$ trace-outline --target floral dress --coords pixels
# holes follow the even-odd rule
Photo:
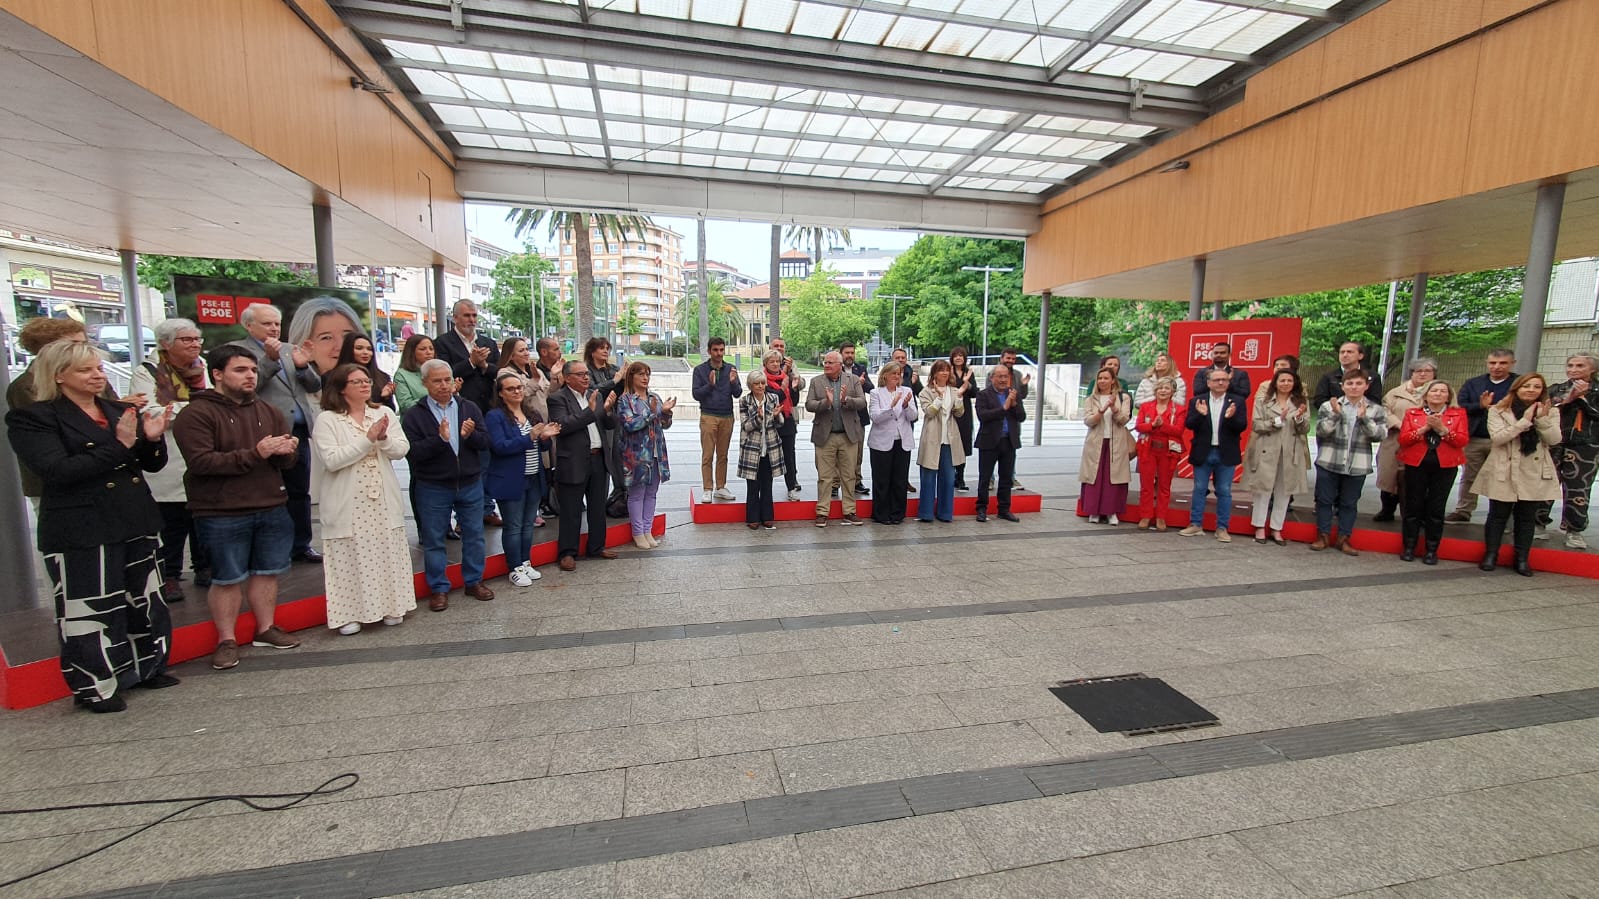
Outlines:
[[[616,412],[620,427],[619,437],[625,486],[630,489],[637,485],[661,484],[670,480],[670,472],[664,429],[672,425],[671,411],[655,412],[648,401],[632,391],[618,394]],[[659,396],[652,393],[649,397],[657,406],[664,405]]]

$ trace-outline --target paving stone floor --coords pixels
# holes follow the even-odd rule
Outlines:
[[[922,897],[1593,897],[1599,877],[1599,581],[1403,563],[1388,555],[1341,555],[1086,525],[1070,513],[1077,458],[1063,446],[1022,449],[1021,479],[1046,496],[1044,513],[1009,522],[816,529],[792,523],[773,533],[686,523],[697,434],[673,434],[677,478],[662,500],[671,526],[662,549],[546,575],[526,590],[498,581],[494,603],[467,602],[348,638],[312,630],[299,651],[251,650],[233,672],[180,665],[181,688],[133,695],[125,714],[93,717],[63,704],[0,715],[0,810],[204,794],[306,791],[345,771],[361,775],[353,789],[270,814],[223,803],[198,809],[90,858],[5,890],[3,896],[838,897],[887,894]],[[1221,726],[1140,737],[1097,733],[1046,690],[1059,679],[1131,672],[1161,677],[1217,714]],[[162,805],[0,816],[0,881],[77,856],[175,808]]]

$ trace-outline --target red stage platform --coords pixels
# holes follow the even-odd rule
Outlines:
[[[29,708],[70,696],[61,675],[59,660],[53,657],[12,667],[0,652],[0,707],[11,709]],[[172,665],[209,655],[215,649],[217,637],[214,625],[208,621],[175,628],[169,660]],[[326,624],[325,596],[317,596],[280,601],[275,612],[275,624],[287,631],[297,631]],[[529,558],[536,567],[556,562],[557,542],[548,541],[533,545]],[[607,527],[606,546],[616,546],[631,543],[630,527],[626,522]],[[501,577],[509,571],[503,553],[486,557],[484,579]],[[240,632],[254,633],[254,618],[247,610],[240,617],[237,627]],[[452,587],[462,587],[460,564],[451,564],[447,571]],[[422,572],[415,573],[416,595],[420,598],[429,593]],[[652,524],[652,533],[662,535],[665,530],[665,515],[657,515]],[[580,538],[580,551],[587,551],[587,534]]]
[[[746,503],[736,501],[704,503],[699,502],[696,489],[690,488],[691,520],[696,524],[727,523],[745,523]],[[785,501],[773,503],[775,521],[813,521],[816,516],[816,503],[812,501]],[[1012,495],[1011,511],[1017,514],[1041,512],[1043,499],[1040,494],[1029,492],[1017,492]],[[954,500],[954,516],[974,516],[976,512],[976,499],[974,495],[957,495]],[[871,499],[859,499],[857,503],[857,514],[864,519],[870,519],[873,507]],[[829,515],[830,519],[842,519],[843,514],[841,501],[836,499],[831,502]],[[918,499],[913,497],[907,500],[907,519],[916,517],[919,506]],[[997,513],[997,497],[990,496],[988,510],[991,515]]]

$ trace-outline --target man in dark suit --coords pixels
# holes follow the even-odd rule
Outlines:
[[[1026,417],[1020,389],[1013,387],[1011,368],[1001,365],[991,370],[987,385],[975,398],[975,411],[980,425],[975,444],[979,452],[979,484],[977,500],[977,521],[986,521],[989,485],[997,461],[998,467],[998,518],[1013,522],[1020,520],[1010,511],[1016,454],[1020,444],[1021,424]]]
[[[1236,467],[1241,461],[1240,437],[1247,427],[1245,399],[1231,392],[1233,376],[1227,369],[1214,367],[1206,371],[1208,389],[1190,400],[1185,426],[1192,432],[1190,463],[1193,468],[1193,490],[1190,508],[1191,523],[1179,533],[1184,536],[1195,536],[1203,533],[1203,519],[1207,495],[1213,483],[1217,500],[1216,539],[1224,543],[1231,543],[1228,527],[1230,521],[1232,484]]]
[[[436,357],[450,365],[455,378],[460,381],[459,396],[473,403],[479,410],[489,410],[495,395],[494,380],[498,370],[499,352],[493,339],[477,331],[478,310],[470,300],[460,300],[453,305],[451,327],[433,339]],[[500,527],[503,522],[496,513],[493,499],[485,493],[483,524]],[[488,472],[487,451],[480,461],[482,471]]]
[[[601,440],[601,430],[615,427],[612,413],[618,393],[612,392],[602,406],[598,392],[589,389],[589,372],[584,362],[573,360],[564,364],[565,386],[552,392],[547,399],[550,420],[560,425],[560,435],[556,440],[555,467],[559,505],[558,560],[562,571],[575,570],[582,522],[586,505],[589,537],[586,556],[591,559],[615,559],[618,555],[605,547],[607,483],[607,456]]]

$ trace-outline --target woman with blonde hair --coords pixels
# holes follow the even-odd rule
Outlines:
[[[965,414],[965,405],[958,385],[953,383],[953,367],[949,361],[941,359],[933,363],[925,386],[918,399],[920,416],[924,424],[917,454],[921,485],[919,496],[918,521],[931,522],[935,519],[947,523],[953,521],[953,499],[956,465],[964,464],[967,458],[954,421]]]
[[[1402,561],[1413,561],[1416,538],[1425,531],[1424,564],[1435,565],[1443,531],[1448,496],[1453,487],[1459,467],[1465,463],[1464,449],[1470,439],[1468,418],[1464,410],[1455,404],[1454,390],[1446,381],[1432,380],[1421,389],[1419,405],[1408,408],[1399,427],[1397,461],[1404,465],[1402,533],[1404,544],[1400,557]]]
[[[911,388],[901,385],[906,368],[899,363],[891,362],[881,368],[877,378],[877,385],[868,396],[868,411],[872,424],[867,436],[867,443],[871,454],[873,474],[873,520],[880,524],[897,525],[903,522],[906,509],[912,426],[918,415],[916,399]]]
[[[1387,434],[1378,446],[1376,484],[1381,494],[1381,508],[1372,520],[1376,522],[1392,522],[1400,503],[1405,482],[1398,457],[1400,445],[1399,434],[1405,417],[1408,411],[1421,405],[1423,391],[1437,376],[1437,361],[1427,357],[1416,357],[1406,367],[1406,378],[1385,393],[1383,400],[1388,424]]]
[[[1136,389],[1133,401],[1136,409],[1155,398],[1155,388],[1160,379],[1171,379],[1175,384],[1173,400],[1179,407],[1186,407],[1186,388],[1174,362],[1167,353],[1157,353],[1154,361]]]
[[[633,541],[641,549],[652,549],[659,543],[651,534],[659,486],[671,478],[664,431],[672,425],[675,398],[664,400],[648,390],[652,370],[644,362],[634,362],[628,365],[617,386],[616,416],[618,424],[617,450],[621,460]]]
[[[1507,524],[1514,520],[1513,539],[1515,572],[1531,577],[1529,558],[1536,525],[1536,516],[1544,504],[1559,498],[1561,490],[1550,449],[1561,442],[1558,417],[1548,400],[1547,379],[1539,373],[1521,374],[1504,397],[1494,404],[1487,415],[1491,449],[1470,490],[1491,501],[1484,535],[1485,553],[1479,567],[1485,571],[1494,571]]]
[[[1154,388],[1154,397],[1139,406],[1135,427],[1141,436],[1138,442],[1138,457],[1141,480],[1141,495],[1139,529],[1166,530],[1171,496],[1171,484],[1184,447],[1186,407],[1174,398],[1182,380],[1170,377],[1157,378]]]
[[[1130,459],[1134,450],[1133,438],[1126,426],[1132,417],[1132,401],[1122,390],[1113,370],[1107,367],[1096,372],[1094,390],[1086,400],[1084,423],[1090,429],[1085,438],[1080,466],[1081,506],[1091,524],[1097,519],[1113,526],[1119,523],[1119,516],[1125,512],[1131,475]]]

